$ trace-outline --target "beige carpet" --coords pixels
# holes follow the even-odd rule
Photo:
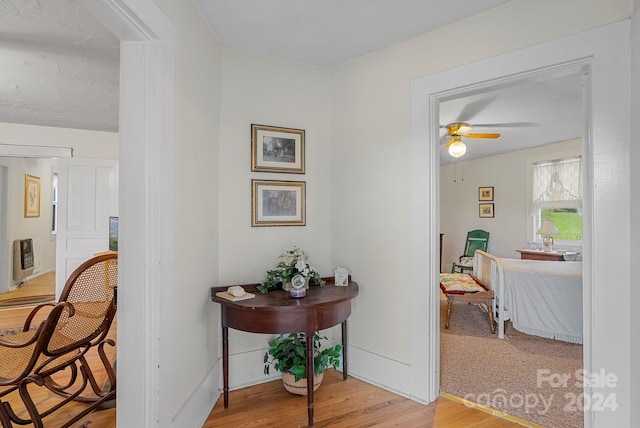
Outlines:
[[[582,397],[582,388],[579,384],[581,379],[575,373],[583,368],[582,346],[520,333],[508,321],[505,339],[501,340],[490,333],[486,313],[476,305],[455,304],[449,329],[444,329],[445,302],[441,307],[441,390],[446,392],[546,427],[583,427],[583,417],[580,402],[576,403],[576,399]],[[567,381],[558,381],[564,375]]]

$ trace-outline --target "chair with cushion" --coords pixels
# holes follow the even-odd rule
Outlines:
[[[489,232],[482,230],[473,230],[468,232],[463,255],[459,257],[459,261],[452,264],[451,273],[464,273],[465,270],[473,270],[473,257],[476,250],[487,251],[489,236]]]
[[[26,319],[22,332],[0,338],[0,421],[3,427],[13,427],[12,422],[20,425],[31,424],[35,427],[43,427],[43,419],[73,400],[90,404],[62,426],[67,427],[72,425],[104,402],[115,398],[115,374],[105,351],[105,345],[115,346],[115,342],[106,337],[116,314],[115,300],[118,276],[117,253],[96,256],[80,265],[67,280],[58,302],[36,306]],[[84,355],[95,347],[106,374],[108,387],[105,389],[99,385]],[[43,404],[40,393],[35,400],[31,395],[39,386],[57,394]],[[44,320],[37,326],[32,326],[33,319],[40,311],[50,309]],[[13,408],[11,404],[17,404],[21,399],[27,414],[26,419],[23,411]],[[9,399],[9,394],[17,397]]]

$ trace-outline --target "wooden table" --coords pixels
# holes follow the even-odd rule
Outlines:
[[[255,298],[235,302],[216,296],[216,292],[226,291],[227,287],[211,287],[211,297],[213,301],[221,304],[223,355],[224,408],[228,408],[229,380],[229,343],[228,328],[255,333],[274,334],[305,333],[306,337],[312,337],[318,331],[342,323],[343,379],[347,380],[347,319],[351,313],[351,300],[359,294],[358,283],[350,281],[347,287],[333,285],[333,278],[329,278],[324,287],[313,286],[308,289],[305,298],[291,298],[288,292],[278,289],[265,294],[257,293],[256,284],[241,286],[248,292],[255,294]],[[313,426],[313,345],[307,342],[306,359],[308,414],[308,425]]]
[[[562,253],[554,251],[547,252],[539,250],[517,249],[519,250],[515,250],[520,253],[522,259],[538,260],[549,261],[564,261],[569,259],[573,261],[579,253],[574,252],[570,252]]]

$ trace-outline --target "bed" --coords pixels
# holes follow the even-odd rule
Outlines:
[[[504,339],[504,325],[507,320],[511,320],[514,328],[524,333],[575,343],[582,343],[582,262],[561,262],[500,258],[480,250],[474,255],[474,274],[494,291],[493,314],[498,323],[498,337]]]

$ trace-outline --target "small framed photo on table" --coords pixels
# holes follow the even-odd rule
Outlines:
[[[251,158],[252,160],[251,171],[258,172],[273,172],[303,174],[305,173],[305,131],[300,129],[286,128],[253,124],[251,125],[252,153]]]
[[[252,227],[267,226],[304,226],[306,223],[305,204],[306,183],[301,181],[257,180],[252,180]]]

